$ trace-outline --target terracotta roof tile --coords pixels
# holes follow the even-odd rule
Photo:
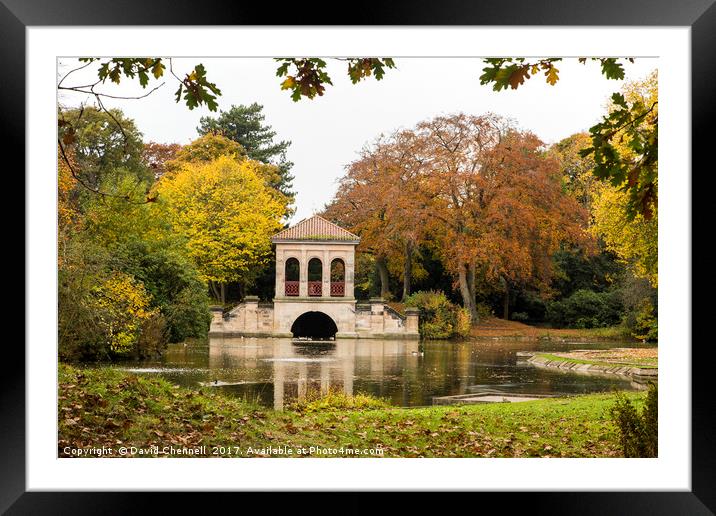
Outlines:
[[[303,240],[312,241],[359,241],[358,236],[323,218],[317,215],[315,215],[297,223],[297,224],[278,233],[271,238],[272,242],[279,240],[292,240],[299,241]]]

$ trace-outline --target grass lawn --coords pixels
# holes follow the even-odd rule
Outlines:
[[[231,447],[220,456],[249,456],[248,447],[263,450],[270,446],[296,448],[318,447],[372,449],[380,445],[386,457],[621,457],[617,431],[609,418],[609,409],[614,403],[614,394],[602,394],[527,402],[404,409],[388,406],[385,402],[368,396],[335,394],[303,402],[280,412],[212,392],[178,387],[160,378],[140,376],[109,368],[81,368],[59,365],[59,456],[73,456],[70,450],[105,446],[114,450],[122,446],[142,448],[171,446],[182,447],[207,446],[205,455],[212,456],[212,446]],[[644,393],[628,393],[629,398],[642,404]]]

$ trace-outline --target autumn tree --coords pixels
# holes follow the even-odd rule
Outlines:
[[[172,175],[163,177],[157,187],[159,198],[165,202],[170,213],[173,227],[187,239],[187,252],[197,265],[203,278],[208,281],[216,298],[225,303],[225,286],[229,282],[251,283],[257,268],[268,260],[271,252],[270,236],[282,229],[281,220],[285,214],[285,205],[279,201],[261,176],[262,164],[252,160],[238,161],[232,157],[223,156],[206,163],[188,163]]]
[[[186,165],[206,164],[222,156],[227,156],[239,163],[249,159],[245,148],[239,143],[219,134],[213,133],[207,133],[186,145],[182,146],[176,153],[173,159],[163,163],[167,175],[171,175],[180,170]],[[272,186],[280,181],[280,171],[276,165],[265,163],[252,159],[252,166],[269,188],[275,199],[284,205],[287,215],[291,213],[289,206],[293,199]]]
[[[246,156],[246,150],[238,143],[224,136],[212,133],[204,135],[183,146],[175,153],[173,158],[165,163],[165,167],[169,174],[181,169],[186,164],[194,164],[207,163],[216,159],[221,156],[226,156],[230,157],[238,162],[242,161]]]
[[[71,233],[80,229],[82,216],[75,191],[76,184],[72,177],[70,167],[66,162],[61,159],[59,149],[58,150],[58,190],[57,194],[58,204],[58,237],[60,245],[69,238]],[[74,163],[74,158],[72,154],[68,158],[71,164]]]
[[[611,96],[612,107],[600,122],[590,128],[591,145],[581,151],[582,156],[592,158],[594,162],[593,175],[628,193],[627,202],[627,216],[632,220],[637,213],[648,219],[654,214],[654,208],[657,204],[658,114],[658,100],[656,96],[626,99],[623,93],[617,92]],[[556,66],[564,59],[555,57],[530,59],[522,57],[508,58],[488,58],[484,60],[487,65],[480,77],[481,84],[491,84],[496,92],[508,88],[516,89],[532,77],[542,73],[547,83],[554,86],[559,81],[559,70]],[[622,80],[625,76],[624,63],[633,62],[634,58],[578,58],[579,63],[598,62],[605,77],[612,80]],[[628,136],[628,144],[624,145],[624,136]],[[651,75],[656,80],[655,72]]]
[[[599,179],[593,174],[595,163],[591,156],[585,156],[580,153],[591,145],[591,139],[587,133],[576,133],[559,141],[551,146],[549,150],[559,163],[566,192],[577,200],[584,209],[590,211],[591,202]]]
[[[627,83],[609,108],[609,116],[635,106],[648,111],[642,120],[614,133],[611,144],[622,159],[635,165],[640,163],[638,177],[625,175],[620,182],[611,182],[602,186],[595,195],[592,232],[603,239],[608,249],[614,252],[621,260],[630,265],[637,276],[648,280],[655,287],[658,282],[658,217],[657,213],[658,179],[657,175],[658,163],[655,156],[644,156],[644,139],[650,138],[652,133],[651,125],[656,123],[658,116],[658,81],[656,71],[644,80]],[[628,188],[630,182],[639,181],[643,174],[647,175],[652,192],[638,198],[639,210],[634,210],[635,198],[632,190]]]
[[[458,114],[438,117],[420,123],[414,129],[399,131],[365,148],[360,158],[351,164],[341,181],[335,200],[327,207],[327,215],[361,235],[363,248],[374,253],[379,267],[382,260],[399,261],[404,265],[404,296],[409,292],[411,252],[418,244],[430,243],[456,278],[460,293],[473,321],[477,319],[476,297],[478,280],[500,285],[507,300],[511,286],[528,284],[547,292],[552,272],[552,255],[565,242],[586,238],[582,225],[586,220],[586,212],[571,198],[563,193],[558,161],[546,155],[544,146],[534,135],[518,131],[503,119],[495,115],[473,116]]]
[[[388,201],[384,196],[378,195],[383,177],[378,171],[368,156],[364,155],[361,159],[355,161],[347,167],[347,172],[340,180],[336,196],[325,208],[323,216],[343,227],[347,228],[361,237],[361,242],[357,250],[361,253],[370,253],[374,258],[373,263],[377,269],[380,281],[380,296],[386,300],[390,297],[387,258],[392,249],[384,237],[388,223],[386,219],[387,205]]]
[[[152,173],[155,179],[159,179],[166,171],[166,164],[176,158],[178,153],[182,147],[177,143],[166,144],[155,142],[145,143],[142,150],[142,160],[145,165]]]
[[[249,158],[265,163],[275,165],[278,170],[278,175],[271,185],[290,198],[295,194],[291,191],[293,177],[290,173],[293,163],[289,161],[286,154],[291,142],[283,140],[275,141],[276,133],[271,126],[266,124],[262,106],[257,103],[249,105],[232,106],[228,111],[220,111],[216,118],[208,116],[200,118],[200,125],[197,129],[200,135],[215,134],[221,135],[241,145]]]
[[[424,141],[423,151],[429,159],[429,177],[422,182],[431,198],[429,224],[445,263],[456,277],[464,305],[469,311],[473,322],[477,321],[476,298],[476,275],[501,284],[505,294],[505,313],[511,284],[531,284],[546,290],[552,271],[551,256],[564,241],[580,239],[583,235],[582,225],[585,215],[576,203],[562,192],[557,162],[544,157],[544,145],[532,134],[518,131],[496,115],[473,116],[458,114],[438,117],[420,123],[417,127],[418,136]]]
[[[629,266],[637,277],[647,279],[654,288],[658,285],[658,217],[656,213],[648,219],[638,213],[632,220],[627,213],[628,194],[610,185],[602,185],[595,201],[592,214],[593,218],[592,233],[604,240],[607,249],[615,253],[621,261]]]
[[[428,202],[420,185],[420,176],[423,172],[424,157],[419,151],[419,142],[412,131],[403,130],[386,137],[379,138],[371,145],[363,149],[361,157],[348,166],[346,175],[341,179],[336,197],[326,208],[325,215],[335,221],[346,226],[361,236],[359,251],[373,253],[381,282],[381,296],[387,298],[389,294],[389,270],[391,264],[399,264],[403,281],[403,299],[410,295],[415,253],[423,237],[425,225],[422,220],[426,213],[425,207]]]

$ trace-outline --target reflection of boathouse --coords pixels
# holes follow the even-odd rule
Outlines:
[[[359,241],[359,237],[319,216],[313,216],[273,236],[271,240],[276,245],[276,268],[275,295],[273,303],[260,303],[257,297],[248,296],[244,302],[225,315],[220,308],[215,310],[209,335],[262,336],[328,338],[418,338],[418,311],[408,310],[404,316],[384,304],[383,299],[372,299],[366,304],[357,304],[354,295],[355,248]]]
[[[359,379],[369,377],[374,381],[388,384],[409,370],[411,378],[419,378],[418,370],[421,362],[418,353],[419,345],[416,340],[346,340],[339,343],[312,344],[305,346],[297,345],[289,338],[264,339],[229,337],[211,337],[209,344],[209,369],[212,379],[220,378],[221,382],[236,394],[269,402],[273,395],[273,408],[282,410],[286,401],[303,399],[311,393],[327,393],[331,390],[350,395],[354,394],[354,382]],[[400,390],[399,398],[405,400],[414,395],[413,403],[421,404],[421,389],[404,380],[399,380],[393,388]],[[381,395],[390,393],[392,389],[388,388]],[[442,365],[448,362],[441,360]]]

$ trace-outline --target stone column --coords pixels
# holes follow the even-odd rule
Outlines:
[[[355,246],[351,246],[344,263],[345,268],[344,272],[345,280],[345,296],[352,299],[355,297],[354,288],[354,278],[355,256]]]
[[[331,264],[329,251],[327,249],[323,251],[322,280],[322,297],[330,297],[330,284]]]
[[[371,332],[375,334],[380,334],[384,333],[384,300],[381,298],[372,298],[368,301],[370,302],[371,310],[370,320],[371,322]]]
[[[406,333],[419,333],[419,308],[409,307],[405,309],[406,317]]]
[[[277,244],[276,249],[276,260],[275,283],[275,297],[285,297],[285,267],[284,252],[282,248],[281,249],[281,244]]]
[[[245,300],[245,318],[246,316],[244,328],[248,332],[256,332],[258,329],[258,303],[259,299],[258,296],[247,296]]]
[[[211,306],[210,309],[212,316],[210,327],[210,332],[221,332],[223,329],[223,308],[220,306]]]
[[[299,297],[308,297],[308,270],[307,255],[307,251],[304,247],[301,252],[300,264],[299,285]]]

